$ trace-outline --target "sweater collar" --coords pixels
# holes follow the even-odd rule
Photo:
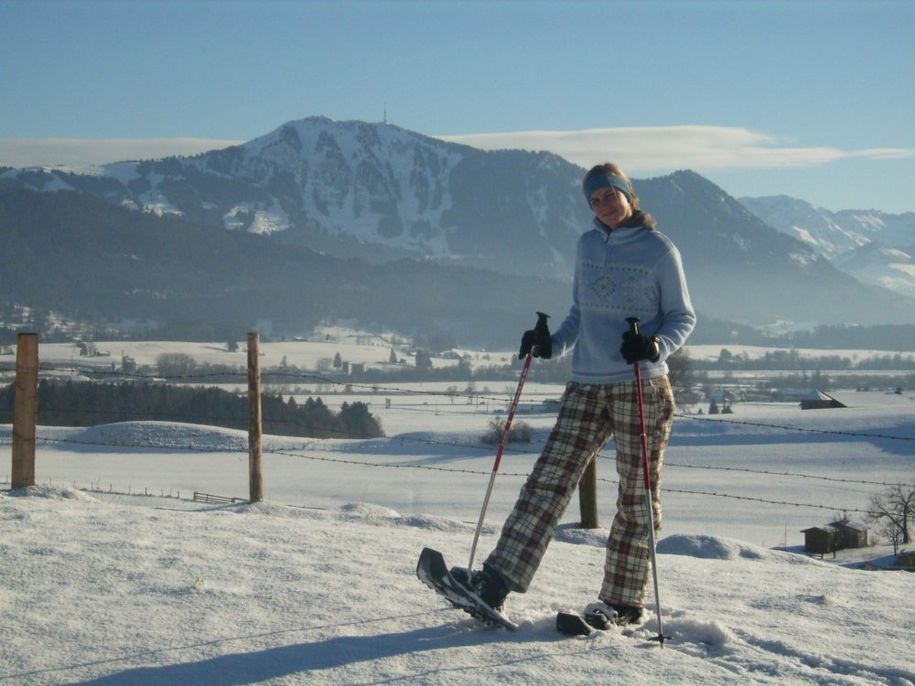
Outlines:
[[[638,236],[645,228],[642,223],[638,223],[634,224],[630,223],[623,224],[612,229],[609,228],[595,217],[593,220],[595,228],[599,229],[602,235],[608,244],[612,243],[616,244],[629,241]]]

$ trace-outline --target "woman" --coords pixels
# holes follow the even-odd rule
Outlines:
[[[545,358],[573,349],[572,375],[564,393],[557,422],[502,531],[500,540],[479,571],[453,570],[492,607],[500,610],[509,591],[526,591],[585,468],[613,436],[615,440],[619,488],[616,514],[607,542],[605,571],[597,602],[587,605],[584,618],[595,626],[638,622],[642,617],[650,569],[650,552],[638,409],[633,363],[641,368],[655,527],[660,528],[661,514],[659,495],[660,471],[675,408],[665,360],[681,347],[696,323],[678,251],[669,239],[655,230],[655,219],[639,209],[639,200],[626,173],[610,162],[590,169],[581,185],[594,216],[594,227],[579,238],[573,286],[573,304],[566,319],[551,337],[545,324],[523,334],[521,353]],[[639,317],[642,333],[629,332],[628,317]]]

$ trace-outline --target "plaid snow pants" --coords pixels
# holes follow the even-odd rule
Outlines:
[[[485,563],[500,573],[513,591],[523,592],[527,590],[551,539],[555,528],[578,484],[584,470],[613,436],[616,446],[616,465],[619,478],[617,510],[607,542],[604,578],[598,598],[609,604],[641,607],[649,583],[650,549],[639,425],[637,389],[634,381],[611,385],[567,384],[556,423],[541,455],[522,489],[512,512],[504,524],[498,544]],[[644,406],[655,528],[660,529],[661,515],[659,492],[663,453],[668,444],[675,404],[667,376],[643,380]]]

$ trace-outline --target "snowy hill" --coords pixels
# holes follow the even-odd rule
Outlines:
[[[734,541],[682,538],[662,540],[659,558],[667,630],[674,638],[662,649],[649,642],[654,621],[633,630],[613,630],[578,639],[561,638],[553,628],[555,611],[588,601],[600,577],[601,544],[554,541],[530,592],[510,597],[510,613],[523,627],[516,633],[483,628],[421,586],[412,573],[420,549],[427,545],[443,550],[459,564],[473,525],[444,518],[405,518],[388,509],[361,505],[321,511],[266,504],[211,506],[140,497],[109,499],[66,489],[35,488],[22,495],[0,494],[0,516],[5,522],[0,573],[1,680],[23,685],[71,683],[128,686],[160,684],[521,684],[687,684],[907,684],[915,682],[915,666],[908,640],[915,626],[905,598],[912,594],[912,575],[855,571],[794,555],[739,546],[753,554],[708,556],[689,552],[692,547],[733,549]]]
[[[915,243],[915,213],[891,214],[873,210],[847,210],[836,212],[814,207],[805,201],[786,196],[744,197],[739,200],[762,220],[779,230],[804,242],[819,254],[828,258],[838,267],[864,283],[880,286],[909,297],[915,294],[915,266],[912,262],[911,251]]]
[[[888,247],[876,242],[872,242],[834,258],[833,262],[837,267],[851,274],[864,283],[879,285],[905,296],[915,297],[915,243],[905,250],[895,247]]]
[[[648,640],[656,629],[652,618],[639,627],[572,639],[560,638],[553,628],[555,611],[590,603],[600,582],[606,529],[578,530],[576,506],[570,506],[528,594],[509,596],[507,610],[522,627],[518,634],[480,627],[419,584],[413,573],[422,546],[442,550],[450,564],[465,564],[494,454],[478,438],[513,390],[485,390],[475,403],[449,398],[433,385],[324,397],[329,404],[366,400],[387,429],[386,439],[356,440],[265,437],[265,503],[208,504],[190,499],[194,490],[237,497],[246,493],[248,464],[244,433],[199,425],[136,422],[77,428],[38,427],[37,487],[13,493],[0,487],[0,555],[0,681],[26,685],[73,683],[135,685],[192,683],[343,684],[592,684],[606,681],[633,684],[915,684],[915,661],[908,641],[915,624],[909,601],[915,577],[904,572],[866,571],[856,565],[798,555],[800,531],[846,510],[852,518],[881,484],[911,482],[915,440],[911,393],[846,393],[847,408],[804,412],[795,404],[739,403],[733,416],[678,415],[663,471],[664,526],[658,548],[661,602],[670,641],[662,650]],[[483,529],[481,550],[488,550],[556,416],[536,406],[563,387],[531,384],[522,398],[534,440],[507,450]],[[611,520],[615,498],[611,446],[598,461],[598,496],[603,526]],[[0,424],[0,444],[10,445],[11,427]]]

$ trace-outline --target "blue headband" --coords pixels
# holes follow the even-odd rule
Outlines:
[[[618,189],[626,196],[630,203],[632,202],[632,191],[626,180],[618,176],[607,173],[599,173],[588,178],[583,181],[583,191],[586,199],[590,204],[590,199],[593,193],[600,189],[610,187]]]

